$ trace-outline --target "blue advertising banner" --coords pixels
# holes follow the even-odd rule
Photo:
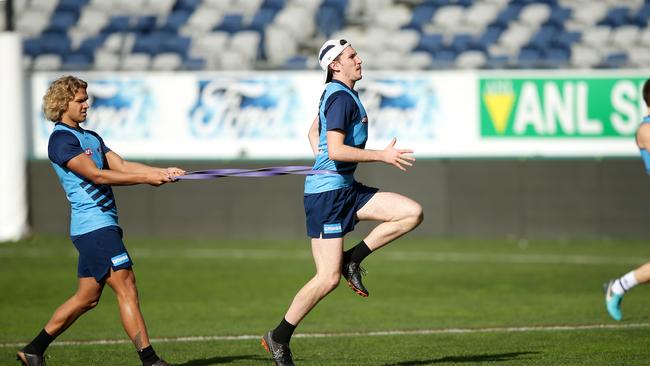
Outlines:
[[[87,120],[82,127],[100,133],[109,147],[126,157],[157,159],[187,158],[192,159],[276,159],[312,158],[306,135],[316,110],[321,86],[318,76],[283,73],[209,74],[110,74],[88,73],[78,76],[90,83],[88,90],[90,107]],[[58,75],[38,74],[33,77],[33,157],[47,159],[47,141],[54,124],[45,119],[41,103],[47,87]]]
[[[307,132],[316,114],[324,85],[320,73],[259,72],[255,73],[144,73],[87,73],[78,76],[89,82],[88,90],[90,107],[84,128],[98,132],[110,148],[128,158],[167,159],[309,159],[313,157],[307,138]],[[419,154],[424,154],[439,149],[441,145],[431,143],[449,131],[455,131],[445,127],[447,116],[444,107],[456,104],[454,93],[443,93],[447,76],[415,74],[397,76],[393,75],[371,74],[355,85],[369,115],[369,147],[382,148],[394,137],[399,140],[398,147],[417,148]],[[47,87],[58,75],[41,73],[33,75],[33,157],[47,159],[47,142],[53,123],[45,120],[40,103]]]
[[[401,140],[409,141],[418,140],[434,140],[436,132],[436,125],[441,124],[441,109],[439,91],[430,78],[424,78],[420,77],[406,78],[370,77],[359,84],[358,91],[363,102],[369,117],[369,139],[386,141],[395,137]]]
[[[298,138],[298,131],[297,127],[309,121],[299,119],[299,114],[301,99],[295,80],[288,78],[244,78],[218,77],[216,78],[199,78],[198,83],[198,96],[189,110],[187,122],[189,130],[192,136],[198,139],[219,139],[223,138],[236,139],[291,139]]]

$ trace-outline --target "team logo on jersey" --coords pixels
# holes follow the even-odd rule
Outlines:
[[[93,155],[93,153],[92,149],[88,148],[86,148],[84,152],[85,154],[85,155],[89,156]]]
[[[368,117],[366,116],[364,116],[361,121],[363,123],[367,124],[368,122]]]

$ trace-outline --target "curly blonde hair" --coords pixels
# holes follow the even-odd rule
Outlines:
[[[52,82],[43,98],[43,111],[47,119],[54,122],[59,122],[66,111],[68,107],[68,103],[73,100],[76,93],[79,89],[86,89],[88,84],[85,81],[70,75],[60,77],[53,82]]]

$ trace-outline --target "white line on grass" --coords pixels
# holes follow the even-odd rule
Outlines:
[[[511,327],[462,328],[421,329],[417,330],[394,330],[362,332],[318,333],[299,333],[294,335],[295,338],[318,338],[341,337],[372,337],[402,335],[458,334],[497,333],[517,333],[521,332],[560,331],[592,330],[615,329],[645,328],[650,327],[650,323],[632,323],[628,324],[604,324],[570,325],[529,326]],[[205,336],[170,337],[154,338],[150,341],[153,343],[172,342],[187,342],[243,340],[254,340],[261,339],[261,334],[255,335]],[[116,339],[114,340],[107,339],[103,340],[73,341],[61,341],[51,344],[58,346],[99,345],[110,345],[132,343],[128,340],[124,339]],[[24,346],[25,343],[15,343],[0,343],[0,348],[14,348]]]
[[[643,258],[635,257],[621,257],[617,258],[608,256],[553,254],[523,254],[501,253],[482,253],[419,251],[394,251],[381,252],[381,260],[396,261],[444,262],[465,263],[496,263],[519,264],[574,264],[583,265],[638,264],[643,263]],[[204,259],[211,258],[256,259],[312,259],[311,252],[305,250],[289,252],[271,249],[234,249],[206,248],[196,249],[188,248],[177,253],[184,257]],[[144,252],[134,251],[134,257],[141,255],[145,257],[150,256],[155,257],[162,254],[148,249]]]
[[[636,257],[618,257],[575,254],[491,253],[417,251],[404,251],[394,250],[381,253],[381,260],[403,262],[473,263],[535,264],[603,265],[636,265],[646,262],[650,258]],[[152,258],[156,259],[173,258],[185,258],[198,260],[225,259],[264,260],[271,259],[298,259],[311,260],[311,252],[304,250],[249,249],[213,248],[146,249],[132,248],[131,252],[134,258]],[[12,248],[0,249],[0,257],[16,256],[21,257],[59,257],[63,255],[76,258],[78,254],[73,248],[65,252],[41,248],[22,251]]]

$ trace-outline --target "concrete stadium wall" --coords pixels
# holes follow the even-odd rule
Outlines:
[[[412,235],[445,238],[527,238],[650,239],[650,186],[639,159],[567,160],[420,160],[412,170],[406,174],[382,164],[363,164],[358,170],[357,179],[366,184],[401,193],[419,201],[425,209],[425,221]],[[268,178],[231,178],[201,181],[185,181],[156,188],[148,186],[114,187],[121,223],[129,236],[179,237],[276,238],[305,238],[302,196],[303,178],[294,175]],[[29,184],[30,222],[33,233],[67,234],[69,209],[63,192],[49,163],[44,161],[33,161],[28,164]],[[231,163],[195,162],[168,163],[188,170],[235,167],[255,167],[285,164],[307,164],[303,162],[257,163]],[[371,226],[364,223],[351,235],[361,237]]]

